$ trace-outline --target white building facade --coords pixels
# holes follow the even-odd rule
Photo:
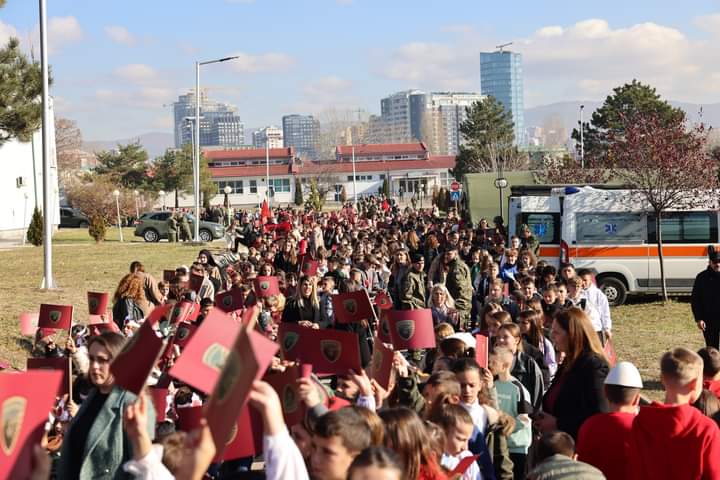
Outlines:
[[[283,133],[282,129],[276,126],[269,126],[253,132],[253,146],[256,148],[266,148],[267,145],[270,149],[283,148]]]

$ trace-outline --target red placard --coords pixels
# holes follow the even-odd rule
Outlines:
[[[278,349],[278,345],[259,333],[249,328],[241,328],[236,340],[230,352],[214,389],[205,406],[205,415],[218,452],[223,450],[231,437],[233,423],[238,417],[241,409],[246,404],[249,392],[253,382],[263,376]]]
[[[392,372],[394,351],[390,348],[386,347],[382,342],[376,341],[374,347],[370,368],[370,377],[376,380],[385,390],[389,390]]]
[[[139,395],[146,382],[148,377],[155,366],[164,346],[164,341],[158,335],[151,324],[146,321],[128,341],[121,352],[114,358],[109,368],[115,379],[115,384],[135,394]]]
[[[173,304],[164,304],[155,307],[150,313],[147,317],[145,321],[150,324],[154,326],[158,325],[160,322],[169,320],[173,311]]]
[[[486,335],[480,334],[475,335],[476,344],[475,355],[477,363],[483,368],[488,368],[489,344],[489,339]]]
[[[284,372],[271,373],[265,376],[264,380],[274,388],[281,402],[285,422],[289,427],[301,423],[305,415],[305,406],[298,393],[298,388],[297,379],[300,378],[300,372],[297,366],[288,367]]]
[[[19,318],[19,322],[21,335],[26,336],[31,336],[35,335],[38,327],[39,317],[39,312],[22,312]]]
[[[188,343],[197,329],[198,325],[187,322],[183,322],[178,325],[174,338],[174,344],[179,346],[180,348],[184,348]]]
[[[39,328],[49,328],[69,330],[72,324],[73,306],[67,305],[41,304],[40,308],[38,324]]]
[[[106,313],[109,302],[109,293],[105,292],[87,292],[89,314],[96,315],[100,315]]]
[[[156,414],[156,422],[163,422],[166,418],[167,402],[168,388],[162,388],[155,386],[149,388],[151,397]]]
[[[215,458],[214,462],[225,461],[254,456],[262,453],[263,448],[263,421],[261,415],[253,408],[246,404],[242,408],[235,424],[231,431],[223,452]]]
[[[254,287],[255,293],[258,298],[264,298],[274,296],[280,293],[278,278],[274,276],[261,276],[254,279]]]
[[[318,270],[319,262],[316,260],[309,259],[305,259],[301,265],[301,274],[311,277],[316,275]]]
[[[43,433],[43,428],[54,405],[55,398],[62,382],[62,373],[57,371],[30,371],[16,374],[0,374],[0,479],[21,479],[30,478],[33,464],[33,446],[39,444]]]
[[[171,324],[178,324],[182,322],[194,320],[199,313],[199,308],[196,303],[186,300],[180,302],[175,304],[172,310],[170,320]]]
[[[244,304],[242,290],[238,288],[234,288],[228,291],[220,293],[215,296],[215,306],[226,312],[230,312],[242,309]]]
[[[448,478],[456,478],[456,476],[462,476],[467,470],[471,465],[479,459],[480,455],[472,455],[463,458],[453,470],[448,474]]]
[[[356,333],[325,329],[318,330],[301,326],[293,323],[281,323],[279,327],[278,336],[283,355],[286,360],[295,360],[312,364],[316,375],[333,375],[339,373],[345,373],[351,369],[359,372],[361,368],[358,337]]]
[[[229,315],[218,308],[214,308],[193,335],[192,339],[188,342],[182,354],[169,371],[172,376],[207,394],[212,392],[226,358],[240,329],[240,324],[232,320]]]
[[[90,315],[90,322],[88,326],[91,336],[96,336],[100,334],[105,331],[111,331],[116,333],[120,333],[120,329],[114,321],[110,320],[104,320],[101,316],[97,315]]]
[[[390,335],[390,326],[388,316],[388,312],[391,310],[380,310],[379,315],[380,315],[378,328],[376,332],[378,340],[384,343],[392,343]]]
[[[203,275],[199,275],[192,273],[190,274],[189,285],[189,289],[194,291],[197,293],[199,293],[205,278]]]
[[[26,367],[28,371],[47,370],[62,372],[62,380],[58,387],[57,395],[61,396],[69,392],[69,386],[71,371],[71,359],[68,357],[57,357],[53,358],[26,358]]]
[[[392,309],[393,303],[391,297],[384,291],[379,291],[375,296],[375,303],[379,308],[383,310],[387,310]]]
[[[176,408],[176,412],[178,417],[177,425],[179,431],[189,432],[200,427],[203,416],[203,408],[202,404],[197,406],[189,406]]]
[[[397,350],[414,349],[435,348],[436,344],[431,311],[430,309],[415,309],[411,310],[388,310],[389,330],[393,346]]]
[[[364,320],[370,323],[375,317],[375,315],[367,293],[364,289],[357,291],[332,295],[331,299],[336,323],[343,324],[354,322],[360,322]]]

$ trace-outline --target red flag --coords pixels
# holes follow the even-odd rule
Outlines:
[[[109,302],[109,293],[105,292],[87,292],[88,304],[89,310],[89,314],[100,315],[106,313]]]
[[[44,370],[57,371],[62,373],[62,380],[56,395],[61,396],[69,392],[69,384],[71,376],[70,364],[71,360],[67,357],[56,357],[54,358],[26,358],[26,364],[27,370]]]
[[[65,330],[69,330],[72,324],[73,306],[65,305],[41,304],[40,309],[38,326],[41,328],[51,328]]]
[[[271,373],[265,376],[264,380],[272,386],[278,395],[282,406],[285,423],[289,426],[292,426],[302,422],[305,415],[305,406],[298,393],[298,388],[297,379],[301,377],[297,366],[288,367],[284,372]]]
[[[342,324],[365,321],[369,323],[375,318],[375,315],[367,293],[364,289],[359,291],[337,294],[331,297],[336,324]]]
[[[267,200],[263,200],[261,207],[261,219],[265,220],[271,217],[271,213]]]
[[[39,444],[43,433],[43,427],[54,404],[62,379],[62,373],[55,371],[31,371],[14,374],[0,374],[0,435],[0,479],[21,479],[30,478],[33,467],[33,446]]]
[[[430,309],[415,309],[411,310],[392,310],[388,311],[389,326],[390,335],[393,345],[396,350],[414,349],[435,348],[436,344],[431,311]]]
[[[263,376],[278,349],[278,345],[256,331],[246,328],[241,328],[213,391],[205,406],[205,417],[212,433],[214,442],[218,452],[222,451],[231,436],[232,430],[232,424],[238,417],[242,408],[246,403],[253,382]]]
[[[241,289],[238,288],[234,288],[228,291],[220,293],[215,296],[215,306],[228,313],[234,311],[242,309],[244,303]]]
[[[358,373],[361,369],[358,335],[354,333],[328,329],[318,330],[301,326],[293,323],[280,323],[278,334],[283,356],[287,360],[298,360],[304,363],[312,364],[315,372],[319,375],[331,375],[339,373],[345,373],[352,368]]]
[[[370,376],[378,382],[384,389],[389,390],[390,383],[393,365],[393,360],[394,352],[391,348],[387,348],[381,341],[376,341],[374,348],[370,368]]]
[[[164,342],[158,335],[151,324],[146,321],[128,341],[121,352],[114,358],[109,368],[115,379],[115,384],[135,394],[139,395],[146,382],[148,377],[155,366],[164,346]]]
[[[214,308],[193,335],[191,340],[187,344],[182,354],[174,364],[169,373],[176,378],[207,394],[212,392],[231,347],[240,329],[240,324],[232,320],[229,315],[218,308]]]
[[[274,296],[280,293],[278,278],[274,276],[259,276],[254,279],[255,294],[259,298],[264,298]]]
[[[384,291],[379,291],[375,296],[375,303],[379,308],[383,310],[387,310],[392,309],[393,303],[391,297]]]
[[[476,344],[475,355],[477,363],[483,368],[488,368],[489,344],[489,339],[486,335],[480,334],[475,335]]]
[[[38,327],[39,317],[39,312],[21,312],[19,319],[20,329],[21,335],[26,336],[31,336],[35,335]]]

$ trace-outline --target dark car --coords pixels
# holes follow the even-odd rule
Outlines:
[[[60,207],[60,222],[59,227],[64,228],[87,228],[89,225],[89,218],[77,209],[66,207]]]
[[[143,213],[135,223],[135,229],[134,236],[141,237],[147,242],[157,242],[161,239],[168,239],[168,228],[167,221],[171,214],[169,211],[160,211]],[[199,225],[199,236],[201,241],[206,242],[210,242],[216,239],[223,238],[225,231],[223,225],[213,222],[201,221]],[[194,217],[190,214],[188,214],[191,232],[194,232]]]

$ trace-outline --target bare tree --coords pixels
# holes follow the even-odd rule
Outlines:
[[[367,124],[367,116],[363,111],[355,110],[342,110],[334,108],[330,108],[323,111],[318,114],[318,118],[321,126],[320,130],[319,143],[317,147],[320,160],[328,160],[334,158],[336,145],[359,144],[365,143],[368,129]]]
[[[82,159],[83,155],[82,148],[82,134],[75,121],[58,117],[55,122],[56,151],[58,168],[60,174],[61,180],[65,183],[67,179],[82,168]]]

